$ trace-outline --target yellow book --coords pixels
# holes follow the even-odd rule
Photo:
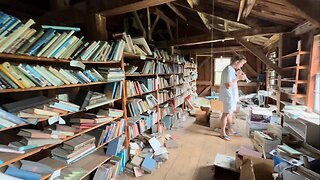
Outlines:
[[[0,70],[8,77],[13,81],[21,88],[26,88],[19,79],[17,79],[3,67],[3,64],[0,64]]]
[[[33,87],[36,85],[27,78],[19,71],[17,69],[13,68],[9,62],[5,62],[2,64],[3,66],[8,72],[22,83],[24,87],[28,88]]]

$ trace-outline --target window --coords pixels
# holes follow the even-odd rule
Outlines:
[[[231,58],[229,57],[222,57],[220,58],[215,58],[214,63],[214,85],[220,85],[221,79],[221,75],[224,68],[230,64]]]

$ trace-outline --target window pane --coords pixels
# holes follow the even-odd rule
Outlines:
[[[224,57],[222,58],[215,58],[215,62],[214,65],[215,63],[214,72],[214,84],[216,85],[220,85],[221,77],[222,72],[224,68],[230,64],[231,58],[229,57]]]
[[[217,71],[215,72],[214,81],[215,86],[216,85],[220,85],[221,79],[221,77],[222,71]]]

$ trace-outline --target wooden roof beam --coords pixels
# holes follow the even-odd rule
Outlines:
[[[159,8],[155,8],[154,14],[158,15],[160,18],[161,19],[171,26],[174,27],[175,27],[175,22],[172,20],[166,15],[164,15],[166,14],[162,12]]]
[[[270,35],[279,33],[288,32],[289,32],[289,28],[282,26],[275,26],[271,27],[261,27],[253,28],[243,29],[235,31],[229,32],[229,34],[236,36],[248,36],[265,35]]]
[[[248,16],[252,10],[255,4],[256,4],[256,0],[247,0],[247,5],[243,12],[242,16],[245,18],[248,17]]]
[[[174,4],[170,3],[166,3],[169,8],[182,19],[185,21],[187,21],[187,19],[182,13],[182,12],[177,9]]]
[[[259,48],[247,41],[241,37],[237,36],[231,36],[233,37],[243,46],[246,48],[261,61],[271,68],[275,70],[276,72],[282,76],[284,75],[283,71],[270,60],[269,60],[263,52]]]
[[[169,3],[174,1],[176,0],[144,0],[140,1],[124,5],[110,9],[99,12],[102,15],[108,17],[123,14],[131,12],[136,11],[150,7],[157,6],[162,4]]]
[[[316,26],[316,27],[320,27],[320,12],[319,14],[320,1],[318,0],[302,0],[304,1],[298,0],[282,0],[289,6],[293,8],[291,9],[299,13],[306,19]]]
[[[226,52],[241,51],[247,51],[247,49],[242,46],[229,46],[227,47],[215,47],[211,49],[212,48],[207,48],[191,49],[185,49],[183,50],[182,48],[182,52],[187,53],[222,53]]]

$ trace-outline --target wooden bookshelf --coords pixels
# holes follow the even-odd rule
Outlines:
[[[105,81],[103,82],[95,82],[84,84],[72,84],[68,85],[54,86],[36,87],[20,89],[4,89],[0,90],[0,93],[14,93],[19,92],[36,91],[46,90],[55,89],[71,88],[80,87],[88,86],[99,85],[106,84],[115,82],[119,82],[117,81],[108,81],[110,82]]]
[[[0,163],[0,168],[25,158],[42,151],[48,149],[57,145],[58,144],[48,144],[50,145],[46,145],[36,148],[27,151],[23,154],[7,153],[0,152],[0,156],[4,159],[0,159],[4,162],[1,164]],[[84,130],[78,133],[73,136],[67,137],[61,140],[64,142],[79,136],[83,134],[96,129],[113,121],[117,120],[122,117],[121,115],[121,117],[117,117],[105,122],[98,124],[95,126]]]
[[[140,96],[147,95],[148,94],[157,92],[159,90],[154,90],[140,94],[133,95],[131,96],[126,97],[128,98],[139,97]]]
[[[142,57],[138,54],[134,54],[125,52],[124,51],[123,56],[125,59],[139,59],[142,61],[144,60],[140,58]],[[150,56],[146,56],[146,60],[157,60],[155,58]]]
[[[298,51],[282,56],[282,60],[285,59],[293,57],[296,57],[298,55],[306,55],[310,53],[307,51]]]
[[[5,59],[6,61],[11,60],[9,61],[16,60],[30,61],[41,62],[59,63],[70,63],[71,61],[71,59],[61,59],[42,57],[32,56],[24,55],[12,54],[0,53],[0,59]],[[119,61],[113,61],[109,60],[105,61],[100,61],[86,60],[84,60],[79,62],[81,62],[84,64],[117,64],[122,63]]]
[[[127,74],[124,76],[129,77],[153,77],[157,75],[158,74]]]

